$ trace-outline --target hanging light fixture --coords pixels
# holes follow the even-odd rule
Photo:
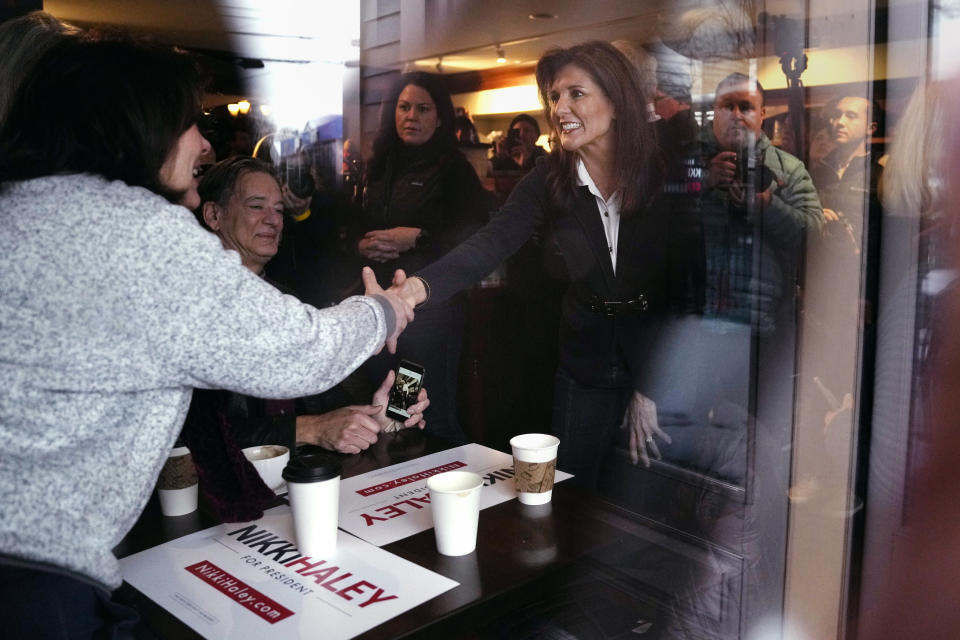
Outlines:
[[[502,64],[506,63],[507,61],[503,47],[499,44],[497,44],[496,49],[497,58],[496,61],[497,63]]]

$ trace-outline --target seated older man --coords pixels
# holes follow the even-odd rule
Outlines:
[[[391,371],[374,394],[371,404],[342,406],[345,395],[338,389],[296,402],[263,400],[224,391],[196,391],[191,409],[191,417],[209,416],[211,409],[230,423],[239,446],[243,447],[261,444],[281,444],[293,449],[296,444],[312,444],[345,453],[357,453],[376,442],[380,431],[393,431],[405,427],[424,426],[423,411],[429,404],[426,391],[421,390],[416,403],[407,409],[411,416],[402,424],[387,417],[385,413],[389,390],[395,378]],[[266,265],[277,252],[282,231],[284,209],[280,185],[267,164],[251,157],[235,156],[213,165],[202,178],[198,188],[202,204],[196,213],[201,224],[217,235],[226,249],[236,251],[243,265],[260,277]]]

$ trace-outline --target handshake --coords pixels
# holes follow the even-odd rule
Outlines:
[[[364,294],[369,296],[378,295],[386,299],[393,309],[396,320],[396,325],[392,334],[388,336],[385,343],[390,353],[396,352],[398,338],[409,322],[414,320],[414,307],[427,299],[427,289],[423,280],[417,277],[408,278],[403,270],[397,270],[389,288],[385,290],[381,288],[372,269],[365,266],[362,271],[362,279],[365,290]]]

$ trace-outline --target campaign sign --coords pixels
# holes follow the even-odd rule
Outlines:
[[[205,638],[237,640],[271,638],[285,639],[321,637],[332,640],[349,639],[456,586],[457,582],[423,568],[340,531],[336,552],[324,558],[303,556],[296,547],[290,508],[284,505],[268,511],[259,521],[219,525],[121,559],[123,579],[173,614]]]
[[[339,527],[377,546],[388,544],[433,527],[429,493],[426,484],[428,478],[439,473],[458,470],[471,471],[484,477],[480,506],[481,510],[516,497],[512,455],[473,443],[341,480],[339,511]],[[556,470],[555,482],[571,478],[570,474]]]

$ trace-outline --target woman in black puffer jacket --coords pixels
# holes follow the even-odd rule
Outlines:
[[[452,101],[439,76],[417,72],[402,75],[382,107],[380,129],[368,167],[361,217],[355,231],[355,245],[362,262],[374,269],[380,282],[389,282],[397,268],[412,273],[437,260],[486,222],[494,200],[482,186],[472,166],[459,151],[454,133],[454,112]],[[460,294],[445,304],[420,312],[401,338],[396,355],[384,353],[369,360],[362,368],[374,388],[401,358],[424,365],[431,395],[431,405],[425,415],[428,431],[457,443],[467,440],[456,418],[457,374],[466,307],[466,294]]]

